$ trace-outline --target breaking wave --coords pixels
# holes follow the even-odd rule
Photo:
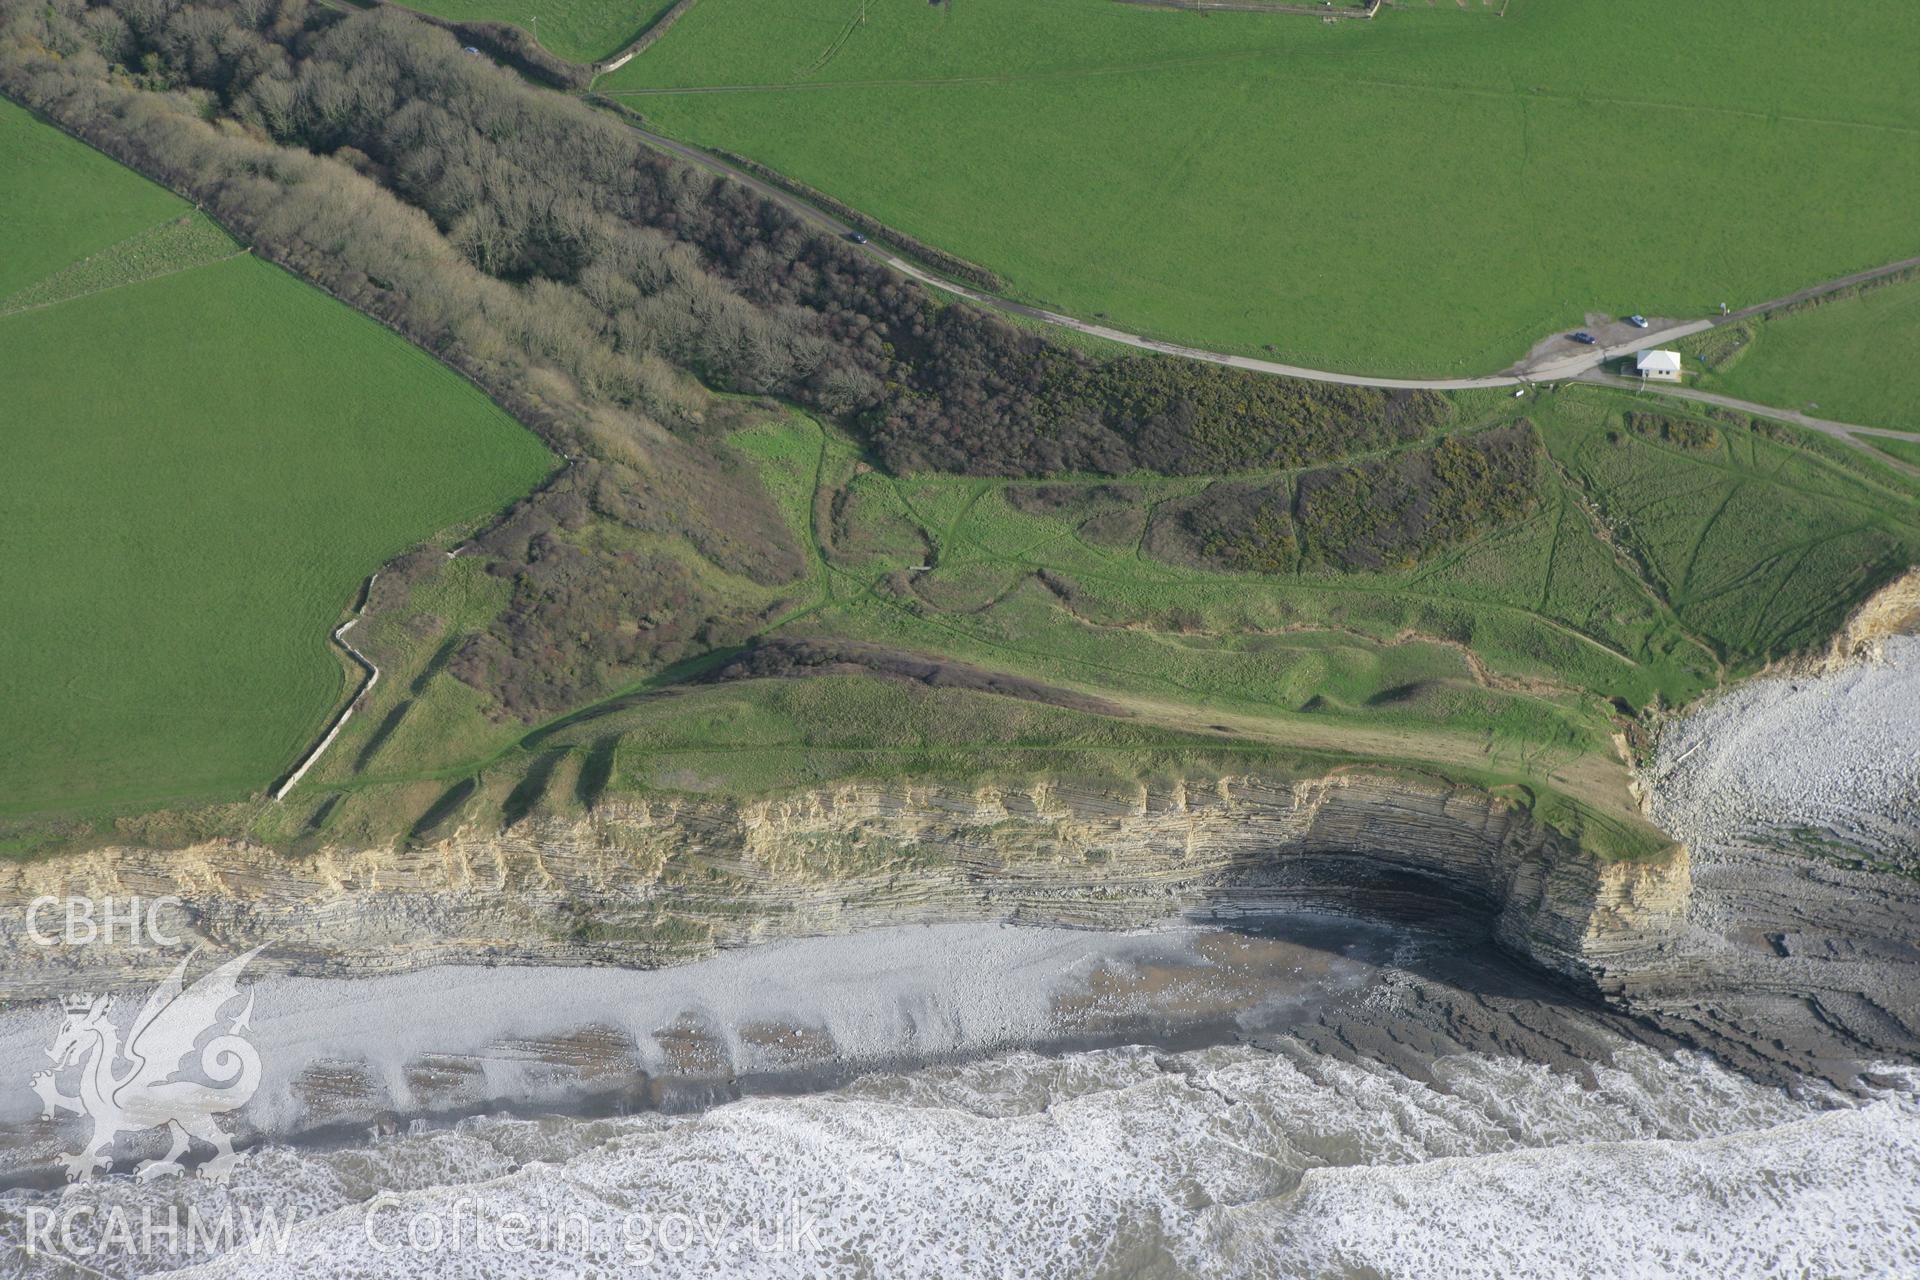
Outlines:
[[[88,1247],[113,1222],[169,1205],[207,1215],[271,1210],[286,1234],[268,1245],[81,1260],[105,1273],[227,1277],[888,1276],[1541,1276],[1920,1275],[1920,1108],[1906,1078],[1863,1103],[1749,1083],[1701,1057],[1623,1045],[1608,1061],[1570,1070],[1477,1053],[1438,1056],[1416,1077],[1361,1056],[1333,1058],[1286,1040],[1171,1053],[1132,1047],[1052,1056],[1017,1051],[962,1065],[866,1077],[844,1088],[800,1097],[757,1097],[688,1116],[472,1120],[323,1150],[268,1146],[226,1187],[112,1181],[71,1194],[14,1192],[4,1203],[8,1243],[21,1246],[27,1209],[90,1203]],[[20,1275],[73,1275],[62,1261],[16,1249]]]

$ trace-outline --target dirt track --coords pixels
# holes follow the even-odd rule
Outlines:
[[[1861,436],[1916,440],[1912,433],[1888,428],[1857,425],[1810,417],[1803,413],[1709,392],[1673,385],[1642,385],[1638,381],[1610,375],[1596,369],[1580,376],[1582,381],[1635,391],[1643,390],[1788,422],[1829,436],[1871,454],[1885,465],[1906,475],[1920,478],[1920,469],[1871,446],[1856,438]]]

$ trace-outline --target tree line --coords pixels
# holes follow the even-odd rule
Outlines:
[[[797,581],[806,562],[788,527],[751,474],[714,441],[744,410],[710,390],[780,397],[842,422],[890,469],[1037,476],[1068,472],[1201,474],[1312,463],[1419,437],[1447,416],[1446,399],[1304,383],[1157,356],[1102,361],[965,304],[945,302],[751,190],[649,149],[615,119],[464,52],[451,34],[394,8],[347,13],[299,0],[0,0],[0,88],[96,146],[192,198],[271,258],[397,330],[468,376],[571,461],[566,471],[487,536],[494,571],[514,581],[514,604],[458,669],[525,716],[552,710],[603,687],[613,673],[743,637],[757,624],[663,558],[613,551],[617,541],[558,536],[583,520],[687,537],[714,564],[769,586]]]
[[[252,230],[318,273],[330,266],[359,296],[432,338],[435,349],[464,347],[468,313],[507,311],[517,347],[562,369],[588,399],[641,408],[671,425],[684,414],[670,369],[689,369],[714,388],[786,396],[856,426],[888,465],[1024,475],[1145,468],[1193,473],[1339,456],[1445,412],[1445,400],[1277,379],[1157,356],[1103,362],[963,304],[947,304],[752,191],[649,149],[615,120],[461,52],[450,35],[395,9],[345,15],[301,0],[109,0],[104,4],[7,2],[7,28],[15,34],[7,84],[91,135],[102,132],[191,189],[232,205]],[[467,299],[423,296],[425,284],[377,240],[401,235],[408,208],[425,214],[443,245],[515,297],[463,276]],[[224,125],[192,140],[159,128],[116,72],[151,90],[171,91]],[[290,210],[242,176],[264,166],[283,186],[289,179],[345,188]],[[265,142],[328,156],[397,199],[379,203],[337,171],[296,173],[305,157],[263,158]],[[35,26],[44,56],[34,58],[18,41]],[[287,215],[319,218],[320,236]]]

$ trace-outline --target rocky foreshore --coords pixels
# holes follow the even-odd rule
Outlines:
[[[1899,874],[1807,858],[1753,842],[1672,849],[1649,862],[1600,862],[1501,797],[1412,775],[1354,770],[1300,783],[1246,776],[1120,789],[1055,783],[1024,789],[852,784],[746,804],[688,799],[610,802],[580,821],[528,820],[503,833],[466,833],[420,848],[329,849],[300,858],[258,845],[220,842],[171,851],[113,847],[0,872],[0,988],[14,1000],[157,981],[195,944],[219,956],[265,945],[260,970],[313,977],[369,976],[453,963],[664,966],[759,942],[932,922],[988,921],[1120,930],[1178,917],[1226,923],[1299,907],[1476,931],[1544,972],[1750,1068],[1848,1077],[1853,1062],[1920,1055],[1920,883]],[[26,935],[26,908],[35,898],[78,896],[99,900],[179,898],[164,919],[175,947],[38,946]]]

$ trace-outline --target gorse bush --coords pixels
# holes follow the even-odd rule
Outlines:
[[[1235,570],[1266,573],[1288,573],[1296,567],[1298,545],[1290,509],[1291,495],[1285,485],[1241,486],[1223,484],[1213,486],[1199,500],[1183,508],[1178,516],[1183,530],[1200,558]]]
[[[1298,483],[1294,517],[1307,555],[1314,561],[1342,569],[1373,569],[1410,565],[1471,536],[1527,515],[1537,506],[1540,447],[1533,426],[1524,420],[1514,425],[1464,436],[1447,436],[1433,446],[1384,459],[1308,473]]]
[[[1710,423],[1691,418],[1680,418],[1661,414],[1633,411],[1625,415],[1626,425],[1637,434],[1647,437],[1660,439],[1684,449],[1696,452],[1712,451],[1719,443],[1719,434]]]
[[[1155,551],[1172,561],[1269,574],[1316,568],[1349,571],[1401,568],[1418,563],[1459,542],[1528,515],[1538,504],[1539,443],[1531,425],[1524,420],[1511,426],[1443,438],[1433,444],[1343,466],[1306,470],[1293,481],[1219,481],[1191,498],[1168,504],[1156,524]]]

